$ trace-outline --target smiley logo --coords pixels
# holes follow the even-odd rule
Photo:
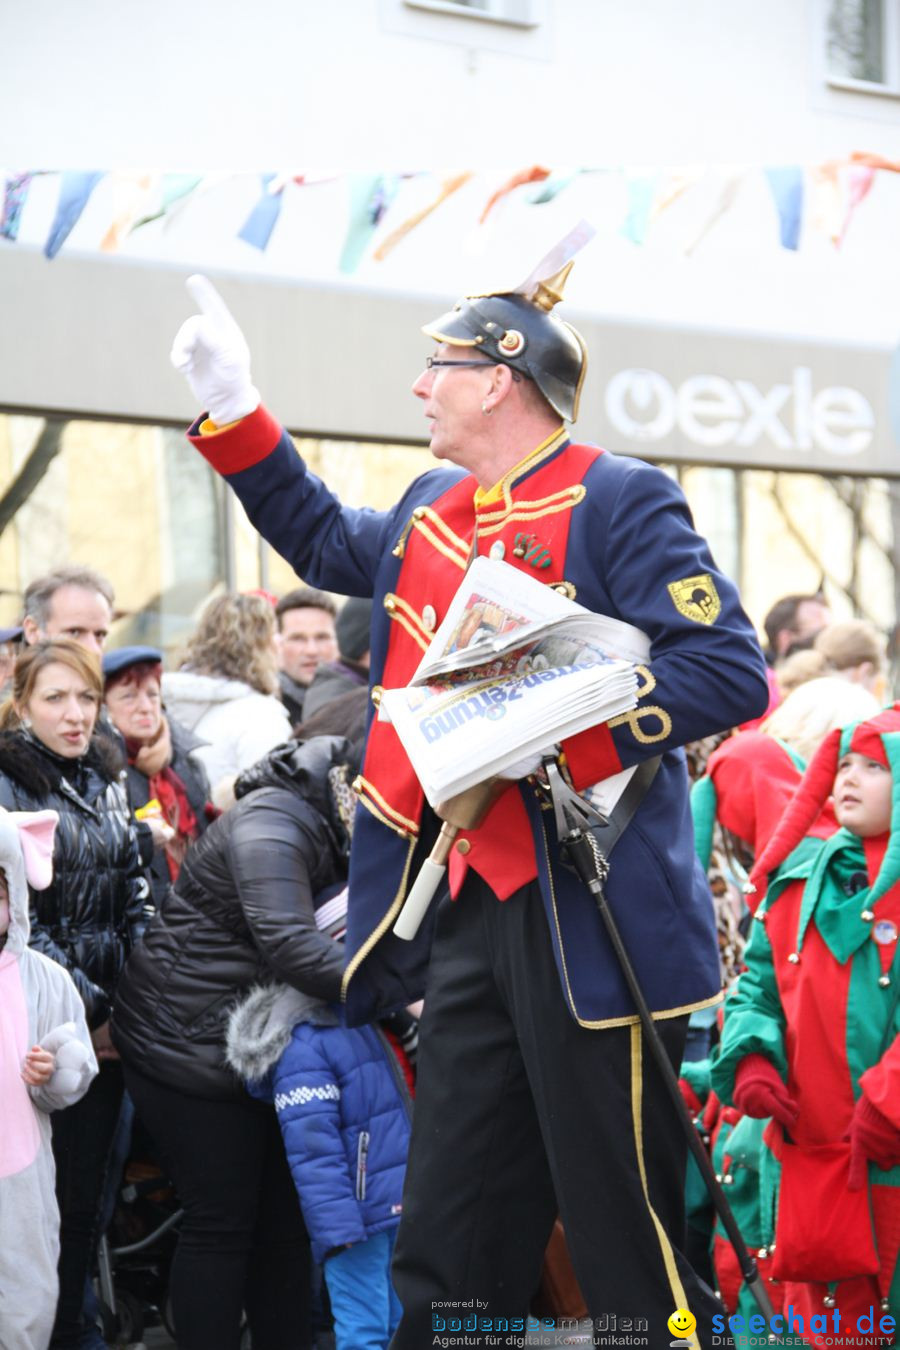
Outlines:
[[[696,1326],[696,1318],[687,1308],[678,1308],[669,1318],[667,1324],[669,1330],[676,1338],[685,1339],[692,1335]]]

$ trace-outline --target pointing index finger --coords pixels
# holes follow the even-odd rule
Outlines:
[[[234,321],[222,297],[207,277],[201,274],[195,274],[187,278],[185,285],[190,295],[203,314],[217,321],[233,325]]]

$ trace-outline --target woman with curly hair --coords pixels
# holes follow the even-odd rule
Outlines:
[[[203,765],[213,787],[241,772],[291,735],[290,719],[277,696],[277,660],[274,640],[275,622],[271,604],[260,596],[223,594],[210,600],[204,608],[179,671],[163,674],[162,693],[166,709],[186,728],[207,744],[193,753]]]

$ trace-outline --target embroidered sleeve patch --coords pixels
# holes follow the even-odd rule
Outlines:
[[[681,579],[669,584],[667,588],[677,611],[688,619],[707,625],[714,623],[721,610],[721,602],[712,578],[709,574],[702,574]]]

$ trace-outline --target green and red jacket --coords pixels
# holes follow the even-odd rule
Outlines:
[[[725,1024],[718,1058],[712,1070],[712,1087],[724,1102],[733,1102],[734,1076],[743,1057],[762,1053],[776,1066],[797,1104],[799,1115],[789,1137],[800,1148],[839,1143],[847,1138],[856,1101],[864,1089],[871,1102],[900,1129],[900,1001],[894,996],[900,975],[896,941],[874,941],[877,924],[900,926],[900,881],[868,908],[869,887],[882,862],[888,836],[863,841],[842,828],[811,854],[808,840],[774,874],[745,953],[747,968],[725,1006]],[[878,1283],[883,1297],[890,1291],[900,1245],[900,1166],[886,1171],[869,1164],[873,1222],[881,1269]],[[767,1136],[777,1155],[781,1128],[771,1125]]]

